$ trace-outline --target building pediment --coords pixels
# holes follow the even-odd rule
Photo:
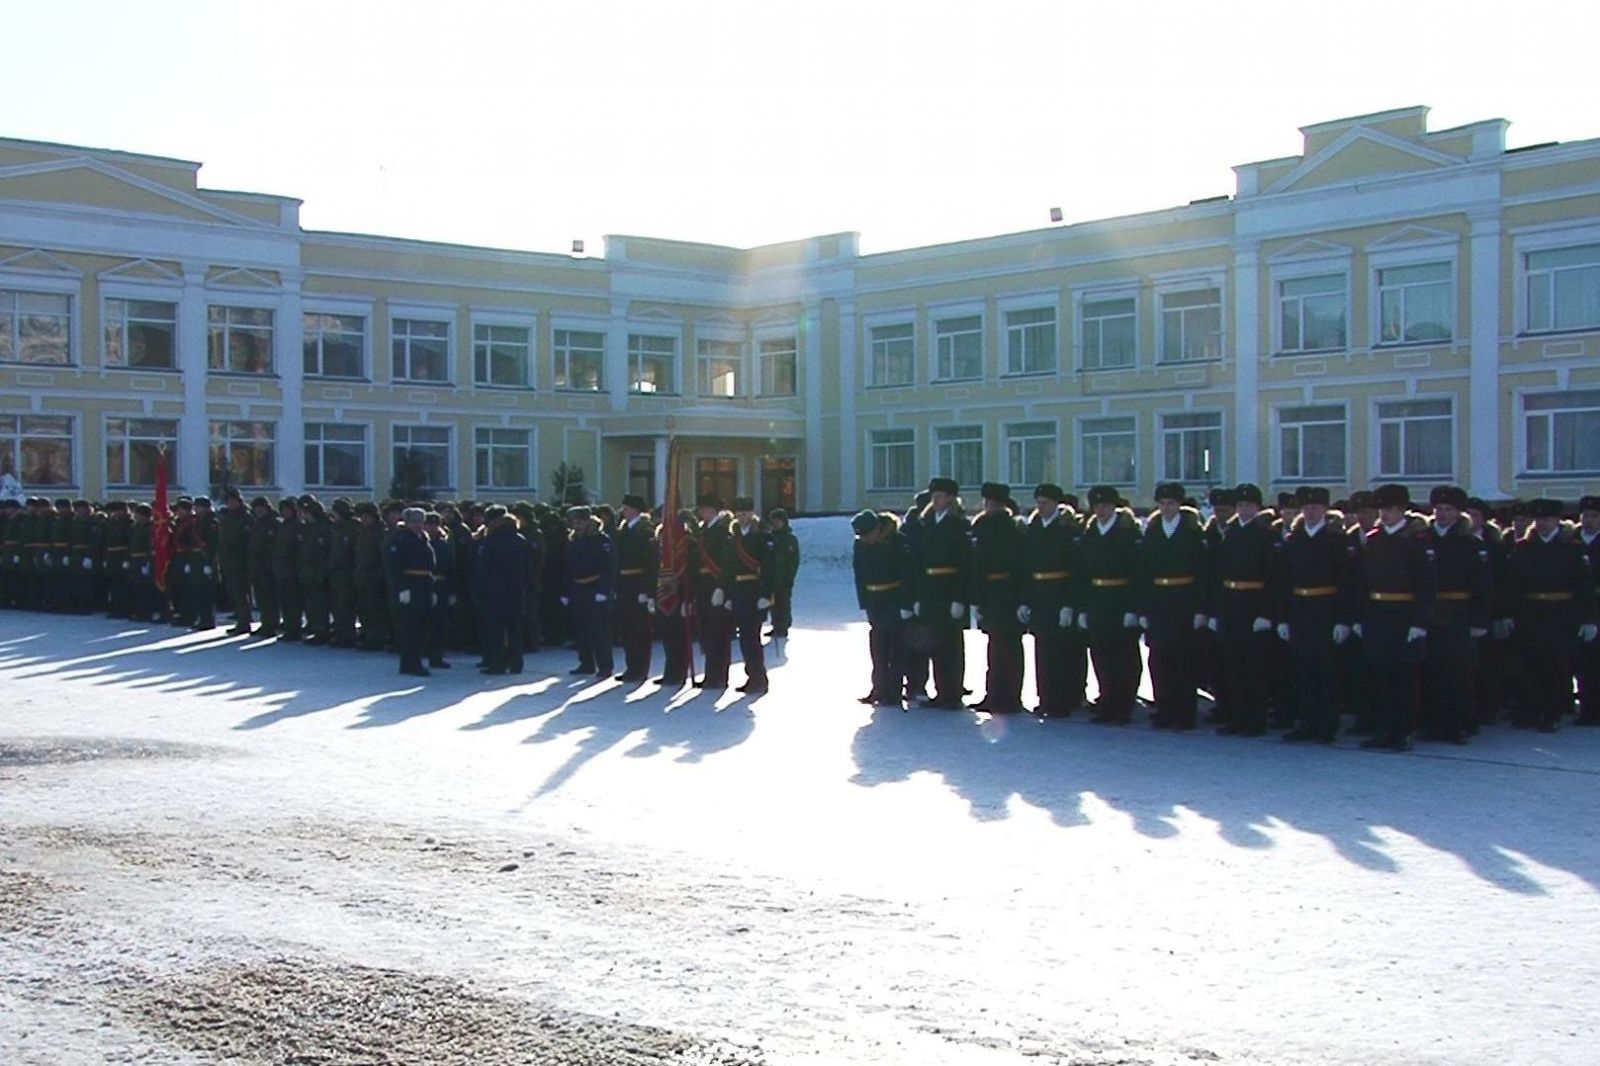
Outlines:
[[[39,249],[30,249],[0,260],[0,270],[9,273],[35,274],[79,278],[83,273],[50,253]]]
[[[208,272],[206,282],[208,286],[242,289],[276,290],[280,285],[275,276],[249,269],[218,267]]]
[[[0,167],[0,202],[64,205],[79,209],[101,209],[196,222],[229,224],[257,229],[266,228],[262,222],[220,207],[195,196],[132,173],[90,156],[79,156]]]
[[[1401,174],[1425,172],[1461,163],[1461,159],[1426,146],[1366,127],[1357,127],[1351,129],[1277,179],[1264,191],[1268,194],[1298,191],[1327,186],[1351,184],[1364,180]]]
[[[162,264],[148,259],[141,258],[129,261],[104,271],[99,275],[101,279],[143,281],[170,283],[181,283],[183,279],[180,273]]]
[[[1276,263],[1344,257],[1349,257],[1353,251],[1350,247],[1309,238],[1298,241],[1268,257],[1269,262]]]
[[[1366,251],[1380,251],[1430,245],[1457,244],[1460,240],[1460,235],[1449,231],[1423,226],[1405,226],[1366,245]]]

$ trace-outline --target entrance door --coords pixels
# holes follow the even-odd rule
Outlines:
[[[763,514],[776,507],[781,507],[793,515],[797,505],[796,492],[796,463],[793,457],[763,457],[761,468],[761,504]]]
[[[738,492],[738,472],[736,459],[724,457],[704,457],[696,459],[695,467],[697,496],[709,493],[715,494],[726,506]]]

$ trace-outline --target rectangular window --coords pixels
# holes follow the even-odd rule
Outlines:
[[[936,475],[954,479],[960,485],[975,487],[984,481],[983,431],[981,426],[940,427],[936,432]]]
[[[328,423],[306,423],[305,428],[305,478],[307,485],[320,488],[354,488],[367,485],[367,431],[365,426]]]
[[[1392,478],[1449,477],[1453,472],[1454,444],[1453,402],[1447,399],[1379,403],[1377,407],[1380,442],[1379,476]]]
[[[1524,395],[1523,400],[1526,472],[1536,474],[1600,474],[1600,390],[1589,389],[1552,393]]]
[[[738,464],[736,459],[727,457],[704,457],[695,460],[696,493],[716,495],[726,506],[738,493]]]
[[[476,484],[479,489],[531,489],[534,484],[533,434],[531,430],[479,427],[475,431],[475,470]]]
[[[792,337],[759,341],[760,379],[760,394],[764,396],[794,396],[797,392],[797,339]]]
[[[1085,301],[1081,308],[1081,324],[1083,343],[1083,370],[1121,369],[1135,366],[1137,324],[1135,299],[1131,298]]]
[[[914,380],[914,325],[909,323],[873,327],[869,330],[870,342],[870,386],[890,386],[911,385]]]
[[[396,318],[391,321],[392,376],[397,381],[429,383],[446,383],[450,381],[449,355],[450,351],[450,323],[443,321]]]
[[[10,473],[18,477],[25,488],[64,487],[74,484],[73,447],[73,421],[72,417],[13,415],[0,415],[0,474]]]
[[[509,388],[528,388],[531,384],[530,366],[531,330],[526,327],[506,325],[476,324],[474,328],[474,382],[479,385]]]
[[[210,427],[209,465],[211,483],[216,486],[261,487],[273,485],[275,476],[275,424],[270,422],[211,421]]]
[[[1345,276],[1341,274],[1283,280],[1279,284],[1280,338],[1280,352],[1287,353],[1340,350],[1347,345],[1347,301]]]
[[[1600,244],[1529,253],[1526,258],[1527,278],[1527,327],[1530,332],[1551,332],[1600,328]]]
[[[175,361],[177,305],[169,302],[116,299],[106,299],[104,303],[105,365],[136,369],[176,369]]]
[[[178,423],[174,420],[108,418],[105,423],[106,466],[105,477],[107,485],[138,487],[154,486],[159,455],[165,451],[169,480],[181,481],[177,470],[178,448]]]
[[[557,329],[553,333],[553,380],[555,389],[569,391],[599,392],[604,390],[604,361],[605,335],[600,332]]]
[[[910,429],[873,430],[869,435],[870,467],[870,487],[875,490],[900,489],[911,488],[915,482],[915,447],[914,430]]]
[[[274,313],[271,309],[220,306],[209,306],[208,311],[208,366],[211,371],[247,374],[269,374],[273,372],[273,343]]]
[[[1006,374],[1013,375],[1055,372],[1057,365],[1057,312],[1053,307],[1006,311]]]
[[[1279,478],[1343,482],[1347,475],[1347,415],[1343,406],[1288,406],[1277,412],[1280,449],[1279,462]]]
[[[678,392],[677,375],[677,338],[669,336],[630,334],[628,339],[629,357],[629,390],[641,394],[674,394]]]
[[[364,356],[366,320],[363,316],[307,313],[303,317],[304,374],[309,377],[365,378]]]
[[[71,297],[64,295],[16,291],[0,289],[0,362],[51,365],[67,365],[71,359]]]
[[[697,341],[699,372],[699,388],[701,396],[731,398],[739,395],[739,382],[743,353],[742,345],[734,341],[710,339],[702,339]]]
[[[1216,412],[1186,412],[1162,416],[1163,479],[1188,483],[1215,483],[1222,479],[1221,449],[1222,445],[1222,415]]]
[[[1448,262],[1382,269],[1378,271],[1380,315],[1379,343],[1387,345],[1448,342],[1453,336],[1454,302],[1452,267]]]
[[[628,493],[641,496],[645,500],[651,502],[653,507],[658,498],[656,494],[654,456],[645,454],[633,454],[628,456]]]
[[[795,459],[789,457],[773,456],[764,456],[761,461],[761,494],[759,503],[764,513],[776,507],[781,507],[792,514],[797,508],[797,475]]]
[[[1043,481],[1052,480],[1056,477],[1057,425],[1049,421],[1010,424],[1005,427],[1007,458],[1007,479],[1010,486],[1031,487]]]
[[[1136,420],[1133,416],[1083,419],[1079,425],[1080,482],[1085,485],[1133,485],[1136,479]]]
[[[397,425],[393,427],[392,461],[395,472],[409,469],[414,475],[414,484],[424,489],[443,489],[451,485],[450,442],[450,428],[439,426]]]
[[[934,320],[934,331],[936,355],[935,381],[975,380],[982,377],[982,317],[977,315]]]
[[[1161,310],[1162,322],[1160,360],[1165,363],[1212,361],[1221,359],[1221,332],[1222,314],[1220,288],[1209,288],[1186,292],[1166,293],[1161,296]]]

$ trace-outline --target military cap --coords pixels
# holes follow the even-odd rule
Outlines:
[[[1351,494],[1350,501],[1351,507],[1357,510],[1374,509],[1377,505],[1372,492],[1368,490],[1357,490]]]
[[[1410,498],[1408,489],[1403,484],[1390,483],[1379,486],[1373,493],[1374,505],[1380,509],[1388,508],[1405,507],[1410,506]]]
[[[1458,486],[1441,485],[1435,487],[1429,492],[1429,506],[1449,505],[1459,509],[1466,509],[1468,498],[1466,492]]]
[[[1004,503],[1009,499],[1010,495],[1009,487],[1003,484],[995,482],[984,482],[981,487],[981,499]]]
[[[1041,498],[1048,499],[1059,504],[1064,500],[1065,493],[1060,486],[1052,483],[1041,483],[1035,487],[1033,494],[1036,499]]]
[[[1492,509],[1485,500],[1477,497],[1469,497],[1466,502],[1464,509],[1471,511],[1476,511],[1486,516],[1492,513]]]
[[[373,502],[369,501],[363,501],[354,505],[354,513],[358,515],[369,514],[375,516],[379,514],[377,505]]]
[[[931,492],[925,489],[916,493],[913,498],[913,507],[919,510],[926,507],[931,501]]]
[[[1154,491],[1153,497],[1158,503],[1164,500],[1172,500],[1182,503],[1185,496],[1184,487],[1178,482],[1165,482],[1157,485]]]
[[[422,521],[425,517],[425,512],[423,508],[416,506],[408,506],[403,508],[402,513],[402,520],[407,523],[415,521]]]
[[[1550,517],[1560,518],[1564,509],[1561,500],[1549,498],[1538,498],[1529,502],[1527,506],[1527,514],[1533,518]]]
[[[593,517],[593,510],[587,506],[577,505],[568,508],[565,513],[566,520],[570,522],[583,520],[587,520]]]
[[[212,499],[209,496],[203,495],[194,499],[194,505],[198,507],[202,507],[206,509],[211,509],[213,505]]]
[[[781,507],[774,507],[768,511],[768,521],[780,521],[787,522],[790,516],[787,510]]]
[[[342,497],[336,497],[331,504],[331,509],[336,513],[342,515],[349,515],[352,511],[352,503],[348,498]]]
[[[954,479],[946,477],[935,477],[929,480],[928,492],[943,492],[949,495],[959,495],[959,485]]]
[[[296,498],[292,496],[286,496],[279,502],[279,510],[286,508],[298,511],[298,503]]]
[[[73,505],[74,509],[92,509],[92,504],[88,499],[84,498],[75,500]]]
[[[423,520],[425,525],[434,526],[440,525],[441,521],[441,515],[436,511],[429,511],[425,512]]]
[[[721,499],[714,493],[702,493],[697,496],[696,507],[705,507],[721,509],[723,505]]]
[[[1311,504],[1326,506],[1330,505],[1331,497],[1330,490],[1324,487],[1304,486],[1297,490],[1296,496],[1300,506]]]
[[[628,507],[641,512],[649,509],[649,505],[641,495],[635,494],[627,494],[622,497],[621,506]]]
[[[870,510],[861,510],[851,518],[851,529],[858,535],[868,534],[878,527],[879,521],[878,515]]]
[[[1280,491],[1277,495],[1277,506],[1281,508],[1293,508],[1298,507],[1298,494],[1294,491]]]
[[[313,504],[318,502],[314,496],[310,494],[303,494],[298,497],[298,505],[308,507]]]
[[[134,513],[138,515],[148,517],[153,515],[153,508],[149,503],[139,502],[133,506]]]
[[[1600,495],[1586,495],[1580,498],[1578,506],[1578,512],[1591,511],[1600,511]]]
[[[106,503],[105,508],[106,512],[112,514],[128,512],[128,506],[126,502],[121,500],[114,500]]]
[[[239,489],[233,486],[229,486],[224,489],[223,495],[224,499],[238,499],[242,501],[242,495]]]
[[[748,496],[735,496],[730,503],[730,509],[734,511],[754,511],[754,502],[752,498]]]
[[[507,515],[508,511],[505,506],[498,504],[493,504],[486,508],[484,515],[486,521],[492,522]]]
[[[1117,504],[1120,498],[1118,492],[1112,486],[1099,485],[1091,488],[1088,494],[1088,501],[1091,506],[1102,504]]]
[[[1069,492],[1064,494],[1062,502],[1076,511],[1080,506],[1080,498],[1074,493]]]
[[[54,506],[58,508],[70,508],[72,505],[72,501],[68,498],[63,497],[61,498],[57,498],[54,502]]]
[[[1253,503],[1258,506],[1263,505],[1264,500],[1261,488],[1253,483],[1241,483],[1233,489],[1234,503]]]
[[[268,499],[264,496],[257,496],[251,501],[251,508],[261,507],[270,509],[272,505]]]
[[[192,510],[193,506],[193,501],[188,497],[179,497],[173,505],[174,509],[181,510]]]

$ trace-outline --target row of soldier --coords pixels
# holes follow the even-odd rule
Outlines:
[[[0,607],[70,613],[104,611],[113,617],[206,630],[216,627],[219,603],[234,616],[229,634],[400,654],[402,673],[420,676],[450,665],[446,651],[478,651],[485,674],[521,673],[525,655],[547,644],[569,644],[579,652],[575,673],[611,678],[615,646],[624,649],[623,681],[645,681],[653,642],[659,634],[668,662],[660,684],[687,684],[696,643],[707,665],[699,686],[726,687],[735,635],[746,659],[747,692],[766,691],[761,627],[770,613],[773,638],[787,637],[800,548],[782,508],[758,521],[751,500],[736,499],[731,511],[710,495],[681,517],[685,539],[682,589],[657,607],[661,543],[644,499],[629,495],[616,512],[607,506],[554,509],[541,504],[444,504],[434,508],[335,499],[326,508],[312,495],[246,502],[230,488],[220,510],[207,497],[178,498],[166,520],[171,560],[160,574],[156,510],[148,502],[0,501]]]
[[[1303,487],[1268,510],[1257,485],[1212,491],[1208,518],[1175,482],[1157,486],[1153,508],[1142,520],[1109,485],[1090,489],[1087,510],[1053,483],[1036,487],[1032,511],[1024,516],[1004,484],[982,486],[983,510],[968,519],[952,480],[936,477],[905,515],[864,511],[854,517],[856,594],[871,626],[872,688],[862,702],[903,707],[909,699],[941,710],[966,707],[964,630],[974,623],[987,637],[986,691],[973,708],[999,714],[1022,712],[1024,634],[1034,638],[1037,714],[1054,719],[1083,708],[1090,666],[1099,686],[1091,721],[1122,724],[1132,720],[1144,667],[1138,643],[1147,645],[1155,728],[1195,729],[1202,693],[1209,693],[1220,732],[1258,737],[1276,724],[1287,740],[1333,742],[1347,713],[1366,747],[1408,750],[1414,735],[1460,744],[1506,710],[1517,725],[1552,732],[1571,709],[1576,678],[1579,724],[1600,726],[1600,672],[1595,573],[1600,570],[1600,496],[1583,497],[1576,521],[1564,520],[1561,502],[1542,498],[1494,517],[1488,505],[1452,485],[1432,490],[1426,515],[1413,507],[1406,486],[1391,483],[1333,504],[1327,489]]]

